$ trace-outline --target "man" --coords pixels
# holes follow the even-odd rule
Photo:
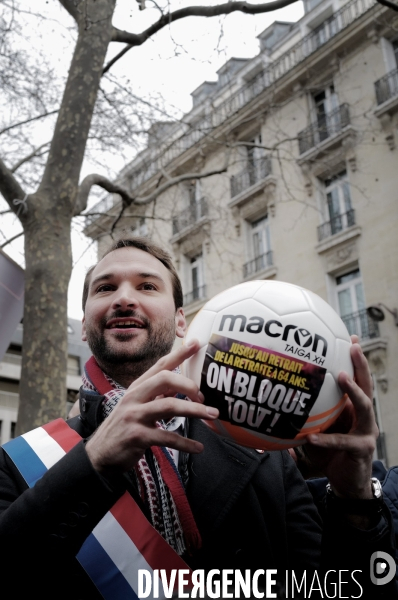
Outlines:
[[[112,565],[100,562],[104,547],[117,553],[125,542],[124,534],[103,527],[117,512],[133,537],[142,527],[158,561],[171,550],[170,565],[182,559],[194,570],[229,569],[248,570],[276,569],[280,586],[285,585],[285,570],[322,574],[324,569],[345,570],[339,597],[351,597],[344,592],[354,590],[352,597],[364,597],[362,589],[369,588],[369,556],[375,551],[393,552],[388,510],[372,497],[371,464],[377,433],[371,402],[371,381],[367,364],[358,344],[351,347],[357,383],[341,373],[339,385],[350,397],[345,414],[349,419],[347,433],[310,435],[309,440],[332,486],[323,527],[305,483],[287,452],[260,453],[239,446],[212,433],[201,420],[217,418],[217,410],[203,404],[204,398],[195,383],[178,373],[178,367],[198,350],[197,342],[171,352],[175,337],[183,337],[185,329],[181,285],[168,255],[149,241],[138,238],[118,241],[87,275],[83,297],[83,339],[87,340],[94,357],[87,363],[80,395],[80,416],[69,420],[66,435],[81,436],[82,442],[60,443],[66,450],[63,456],[52,457],[47,471],[28,482],[23,461],[10,446],[0,457],[0,531],[3,580],[19,574],[12,582],[15,598],[38,592],[40,598],[130,598],[129,591],[115,593],[110,587]],[[387,596],[388,585],[377,589],[379,599]],[[367,570],[351,577],[350,572],[355,569]],[[177,463],[186,491],[177,473]],[[145,529],[150,521],[154,528]]]

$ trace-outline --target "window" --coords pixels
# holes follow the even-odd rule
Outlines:
[[[247,166],[249,181],[249,186],[253,185],[262,179],[266,176],[264,167],[265,161],[265,152],[264,148],[258,147],[262,145],[262,139],[261,132],[254,137],[247,141],[254,146],[246,146],[247,154]]]
[[[192,221],[194,222],[200,219],[205,214],[204,201],[202,193],[202,189],[200,180],[195,180],[188,185],[187,191],[188,203],[190,213]]]
[[[319,236],[319,241],[336,234],[355,224],[355,217],[351,202],[350,188],[346,171],[342,171],[337,175],[324,181],[324,199],[322,203],[323,223],[318,230]]]
[[[15,438],[16,422],[11,422],[10,433],[10,439],[14,439]]]
[[[392,41],[385,38],[381,38],[381,44],[383,52],[383,55],[387,73],[396,70],[398,67],[398,38]]]
[[[252,223],[251,224],[251,232],[253,253],[253,257],[257,258],[262,256],[270,251],[270,237],[268,217],[266,216]]]
[[[249,224],[249,253],[251,260],[244,265],[243,277],[245,278],[270,266],[272,266],[272,255],[270,238],[269,221],[267,216],[266,216]]]
[[[392,42],[392,48],[394,56],[394,62],[395,68],[398,68],[398,39],[396,39],[396,40]]]
[[[189,259],[188,268],[188,286],[187,286],[190,291],[185,295],[184,300],[184,304],[188,304],[197,300],[201,299],[205,297],[204,273],[203,264],[203,257],[202,253],[201,253]]]
[[[70,375],[74,376],[78,376],[81,374],[80,367],[80,361],[79,357],[69,355],[67,361],[67,374]]]
[[[375,88],[377,104],[379,105],[389,100],[398,94],[398,38],[392,41],[385,38],[380,38],[381,46],[383,53],[384,61],[386,69],[386,74],[375,82]]]
[[[358,269],[336,278],[336,286],[338,301],[339,312],[342,317],[357,312],[366,308],[364,298],[363,288],[360,270]]]
[[[194,226],[199,220],[208,215],[208,206],[205,198],[202,193],[202,189],[200,180],[193,180],[189,183],[185,183],[182,188],[184,207],[180,212],[173,217],[173,235],[181,233],[185,229]]]
[[[265,155],[265,150],[262,146],[262,135],[259,133],[253,137],[244,141],[245,146],[240,146],[240,156],[245,166],[240,172],[232,176],[230,181],[231,185],[231,198],[233,198],[264,179],[271,174],[272,167],[270,157]]]
[[[367,313],[361,274],[358,268],[343,275],[336,277],[336,290],[338,311],[348,330],[351,335],[355,334],[364,340],[378,336],[378,328],[376,323],[368,317]]]
[[[332,136],[334,136],[350,125],[349,105],[345,103],[339,104],[338,96],[332,83],[324,88],[316,91],[310,97],[310,125],[303,130],[298,134],[299,148],[301,154],[320,144]]]
[[[339,107],[337,95],[333,84],[322,90],[312,96],[315,115],[315,121],[318,131],[318,138],[315,143],[319,143],[326,139],[333,133],[337,131],[341,128]]]

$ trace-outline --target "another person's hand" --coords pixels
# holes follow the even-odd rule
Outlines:
[[[373,393],[373,384],[368,364],[356,337],[352,335],[351,357],[354,365],[355,381],[350,378],[347,373],[342,372],[339,376],[339,384],[341,388],[348,396],[345,408],[336,422],[326,433],[308,435],[308,444],[305,449],[314,471],[323,473],[328,479],[335,494],[341,497],[361,499],[372,498],[371,475],[372,461],[378,435],[378,429],[375,419],[372,397]]]
[[[86,445],[86,450],[95,469],[103,473],[115,469],[122,472],[132,468],[140,460],[146,449],[154,445],[167,447],[190,453],[199,453],[204,449],[201,443],[157,427],[156,422],[162,419],[168,420],[175,416],[205,419],[216,419],[219,413],[217,409],[203,405],[204,398],[197,385],[192,380],[171,371],[198,351],[200,345],[196,340],[192,342],[161,358],[152,368],[131,384],[117,406],[96,431]],[[177,393],[185,394],[191,401],[174,398]]]

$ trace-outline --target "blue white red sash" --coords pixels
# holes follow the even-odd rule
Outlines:
[[[146,569],[151,575],[151,579],[154,584],[149,599],[156,597],[165,598],[161,579],[157,575],[161,569],[165,570],[168,582],[171,582],[171,570],[190,569],[187,565],[167,543],[148,521],[132,497],[126,492],[103,518],[88,537],[76,557],[90,577],[105,600],[138,600],[138,569]],[[33,487],[38,479],[80,441],[82,438],[61,419],[57,420],[29,432],[4,444],[3,449],[10,457],[29,486]],[[159,596],[154,596],[153,591],[159,588]]]

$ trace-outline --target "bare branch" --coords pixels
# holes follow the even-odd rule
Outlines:
[[[55,110],[46,112],[41,114],[22,121],[9,126],[1,130],[0,131],[0,135],[1,135],[13,129],[21,126],[30,122],[36,121],[51,115],[58,113],[60,111],[57,109]]]
[[[215,6],[191,6],[176,10],[176,11],[164,14],[153,24],[140,34],[135,34],[114,28],[112,41],[128,43],[128,45],[104,66],[103,74],[107,72],[117,61],[133,47],[141,45],[150,37],[169,24],[178,20],[191,16],[195,16],[210,17],[224,15],[239,11],[248,14],[259,14],[274,11],[297,2],[297,0],[274,0],[270,2],[253,5],[245,1],[228,2]]]
[[[398,12],[398,5],[393,3],[388,0],[376,0],[378,3],[392,9],[393,10]]]
[[[23,235],[24,235],[24,231],[22,231],[12,237],[2,244],[1,244],[0,248],[4,248],[5,247],[9,244]]]
[[[43,151],[41,154],[40,152],[44,147],[49,145],[51,142],[49,141],[43,144],[42,144],[31,152],[30,154],[21,159],[10,169],[12,173],[14,173],[24,164],[32,159],[33,157],[38,156],[43,154]]]
[[[86,208],[88,196],[93,185],[97,185],[102,188],[111,193],[116,193],[120,195],[122,199],[122,207],[121,214],[117,216],[117,221],[121,218],[124,209],[133,204],[138,205],[145,205],[150,203],[169,188],[174,186],[181,182],[189,180],[206,178],[215,175],[221,174],[226,172],[228,168],[228,157],[223,167],[210,171],[202,173],[187,173],[171,178],[168,175],[168,180],[163,184],[157,187],[153,192],[146,196],[142,197],[137,197],[133,196],[126,190],[117,184],[113,183],[103,176],[96,174],[89,175],[84,179],[79,187],[78,199],[74,213],[74,216],[78,216]]]
[[[221,174],[226,172],[228,168],[228,162],[226,159],[224,166],[218,169],[202,173],[186,173],[170,179],[166,182],[160,186],[155,189],[152,193],[147,196],[141,198],[139,197],[134,199],[134,204],[139,205],[143,205],[148,204],[157,198],[161,194],[171,187],[176,185],[181,182],[189,180],[206,178],[215,175]]]
[[[12,210],[22,222],[24,220],[23,211],[20,215],[20,210],[13,201],[16,199],[21,200],[25,199],[26,195],[25,191],[21,187],[11,171],[6,166],[0,157],[0,191]]]
[[[111,193],[115,193],[119,194],[127,205],[134,202],[134,198],[123,188],[117,184],[110,181],[105,177],[98,174],[92,174],[85,177],[79,187],[76,204],[74,212],[74,216],[77,216],[87,208],[87,201],[92,186],[97,185],[102,188]]]

